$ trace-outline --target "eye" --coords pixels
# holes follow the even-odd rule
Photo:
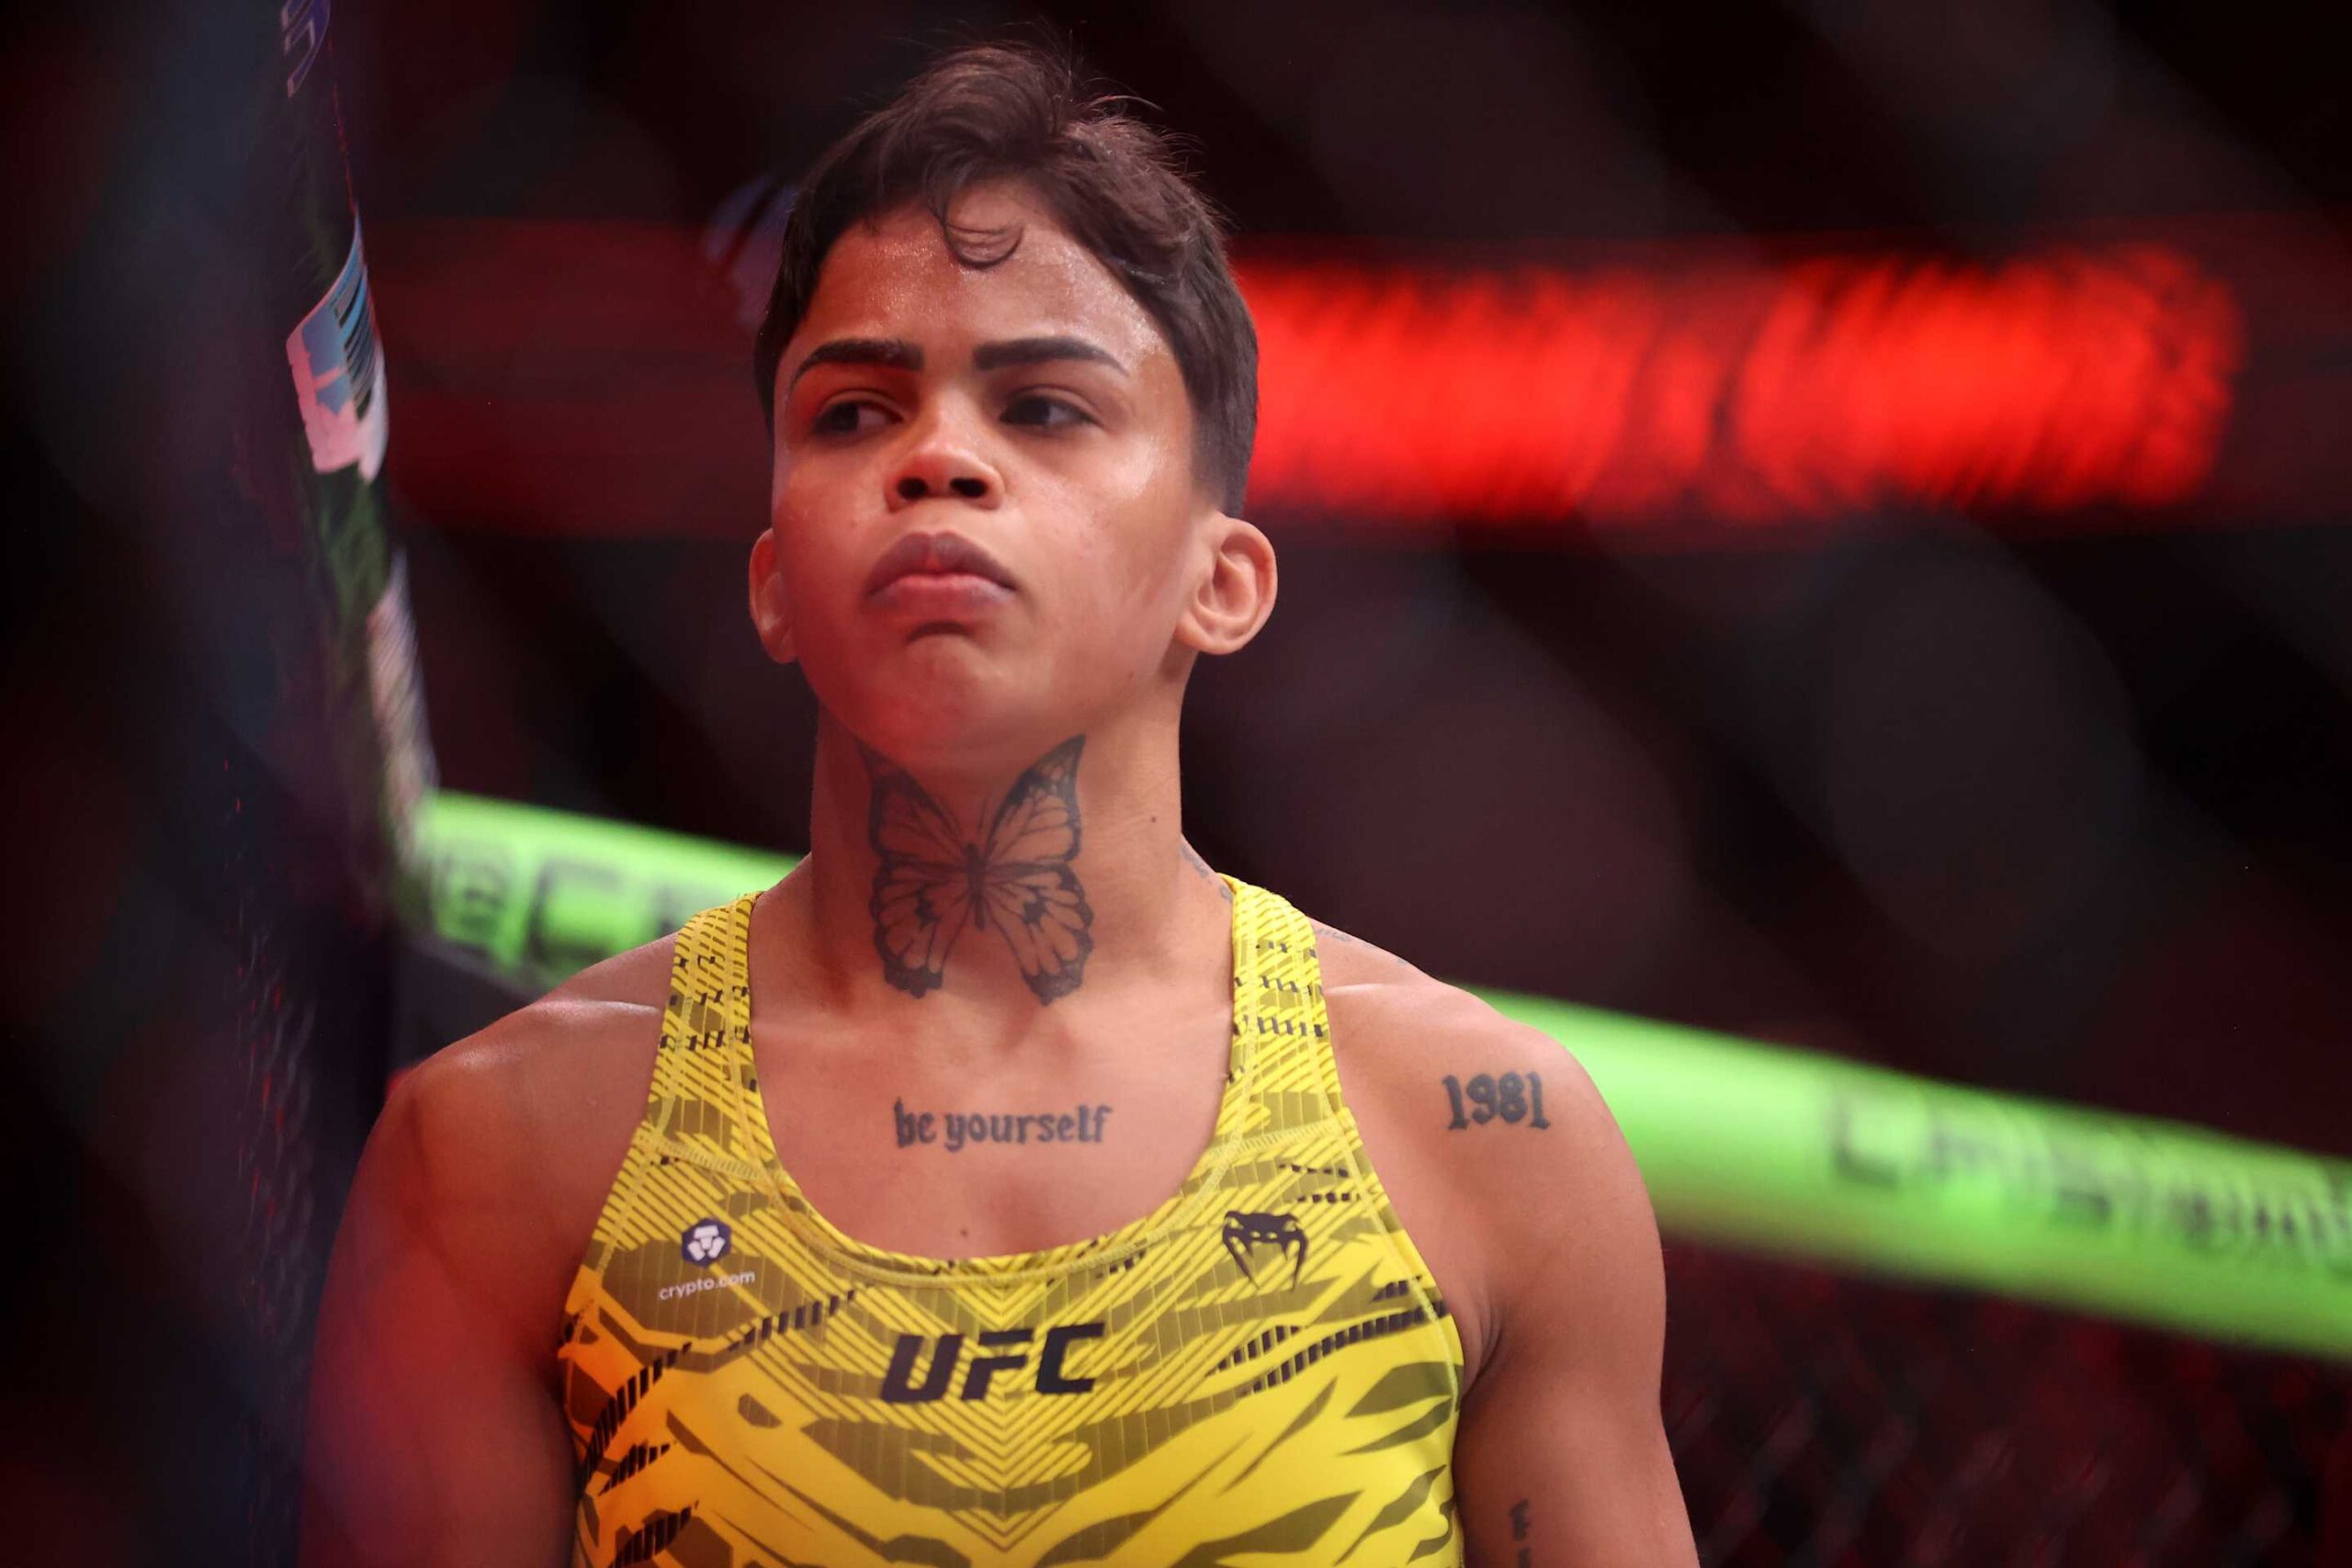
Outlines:
[[[885,412],[878,405],[866,400],[851,399],[837,401],[828,405],[816,414],[809,424],[811,432],[818,434],[842,435],[860,434],[868,427],[861,424],[857,418],[858,411],[871,410],[878,413]]]
[[[1035,392],[1026,392],[1016,396],[1009,405],[1004,418],[1009,423],[1038,425],[1046,428],[1065,428],[1093,422],[1075,406],[1062,400]],[[1046,417],[1056,412],[1067,416],[1059,419]]]

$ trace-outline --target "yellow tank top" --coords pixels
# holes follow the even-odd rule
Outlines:
[[[1180,1191],[1112,1235],[1027,1254],[943,1260],[885,1251],[845,1236],[811,1206],[777,1159],[752,1057],[747,956],[752,896],[699,914],[680,933],[650,1096],[571,1292],[559,1359],[577,1462],[576,1564],[673,1563],[694,1568],[859,1568],[867,1564],[1400,1565],[1460,1562],[1450,1463],[1462,1386],[1462,1345],[1426,1266],[1394,1214],[1340,1093],[1311,925],[1281,897],[1229,878],[1234,895],[1234,1040],[1215,1134]]]

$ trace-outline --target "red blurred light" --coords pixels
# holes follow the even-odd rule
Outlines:
[[[2166,507],[2192,500],[2210,473],[2227,423],[2244,331],[2229,290],[2176,251],[2144,244],[2054,252],[1991,269],[1899,256],[1823,259],[1787,268],[1572,275],[1537,267],[1448,275],[1329,265],[1246,265],[1243,283],[1261,335],[1261,427],[1250,498],[1258,505],[1308,507],[1366,522],[1410,523],[1439,516],[1467,525],[1580,517],[1606,528],[1679,517],[1756,523],[1826,518],[1885,508],[2062,512],[2094,506]]]
[[[1237,265],[1261,338],[1261,419],[1250,493],[1253,512],[1412,536],[1432,530],[1617,536],[1628,544],[1775,540],[1883,510],[2031,518],[2240,515],[2259,505],[2325,506],[2344,488],[2340,445],[2309,434],[2333,419],[2311,396],[2237,411],[2248,333],[2237,294],[2185,247],[2150,240],[2041,246],[1993,267],[1883,249],[1777,265],[1723,261],[1729,242],[1658,246],[1637,264],[1456,266],[1363,264],[1343,254],[1244,253]],[[768,457],[748,376],[748,330],[690,231],[622,223],[428,220],[369,231],[392,384],[391,476],[401,493],[433,522],[538,533],[748,537],[764,513]],[[2340,341],[2334,293],[2304,287],[2261,328],[2271,355]],[[2212,479],[2235,411],[2242,415],[2225,480]]]

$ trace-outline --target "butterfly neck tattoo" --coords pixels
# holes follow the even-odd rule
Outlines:
[[[942,985],[950,951],[968,927],[990,930],[1006,944],[1025,983],[1043,1004],[1078,989],[1091,947],[1092,912],[1072,866],[1081,840],[1075,777],[1085,738],[1078,735],[1058,745],[1018,776],[991,814],[984,799],[972,827],[986,821],[985,833],[973,832],[900,766],[863,747],[871,779],[868,838],[877,862],[869,904],[875,943],[887,982],[918,998]]]

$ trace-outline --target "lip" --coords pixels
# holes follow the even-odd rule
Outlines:
[[[879,557],[864,584],[869,599],[892,601],[960,595],[978,603],[995,603],[1017,590],[1011,573],[979,546],[953,531],[915,531],[900,536]]]
[[[913,572],[898,577],[870,595],[868,603],[883,611],[915,615],[925,620],[947,620],[981,612],[1010,600],[1012,592],[1002,583],[968,572]]]

